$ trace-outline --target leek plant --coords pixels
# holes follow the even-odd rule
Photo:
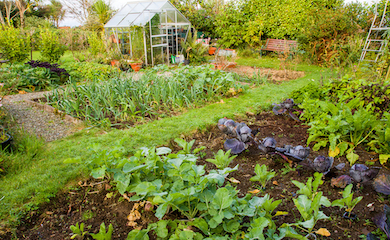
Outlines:
[[[199,106],[207,102],[211,102],[219,100],[222,96],[226,96],[233,89],[237,92],[242,92],[242,85],[237,83],[232,74],[213,70],[209,67],[183,67],[160,76],[154,69],[147,71],[137,80],[130,77],[126,78],[115,77],[104,81],[93,81],[85,85],[78,85],[74,83],[60,89],[56,89],[51,96],[47,96],[47,100],[50,105],[71,115],[94,123],[98,123],[108,118],[112,123],[135,122],[140,118],[148,117],[155,118],[186,108]]]

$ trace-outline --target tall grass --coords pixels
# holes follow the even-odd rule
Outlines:
[[[73,84],[69,85],[64,88],[55,90],[51,96],[47,96],[48,103],[54,107],[74,116],[94,123],[99,122],[107,118],[112,122],[123,122],[134,121],[138,118],[150,117],[151,118],[168,115],[167,113],[179,111],[184,108],[193,107],[198,106],[206,102],[211,102],[217,100],[223,96],[242,91],[243,86],[237,83],[234,74],[212,70],[209,66],[197,67],[190,67],[186,66],[176,70],[159,73],[154,69],[145,72],[138,80],[131,77],[125,78],[112,78],[102,82],[93,81],[87,85],[81,85]]]

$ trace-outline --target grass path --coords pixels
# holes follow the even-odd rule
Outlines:
[[[87,177],[87,171],[82,166],[63,163],[66,158],[75,157],[87,158],[89,153],[86,149],[92,144],[97,144],[100,149],[108,149],[121,139],[125,139],[125,148],[134,149],[144,146],[148,147],[166,144],[172,139],[178,137],[182,134],[187,135],[196,130],[215,124],[219,118],[226,116],[231,118],[235,116],[244,114],[248,111],[256,113],[262,108],[269,107],[273,102],[277,102],[286,97],[290,92],[303,86],[312,81],[318,82],[321,76],[329,76],[330,72],[317,67],[305,67],[306,73],[305,77],[278,85],[268,84],[253,89],[249,89],[245,94],[235,98],[223,99],[224,103],[218,103],[210,104],[202,108],[192,109],[180,115],[133,127],[127,130],[114,130],[107,132],[100,129],[85,129],[66,138],[47,144],[42,152],[32,160],[25,162],[18,172],[3,176],[0,180],[0,214],[0,228],[14,226],[25,212],[35,209],[40,204],[46,202],[71,181],[81,177]]]

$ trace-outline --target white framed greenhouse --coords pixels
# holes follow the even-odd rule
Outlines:
[[[158,1],[145,1],[129,2],[112,17],[104,26],[105,30],[107,36],[119,51],[124,55],[128,55],[130,59],[141,60],[147,65],[152,64],[169,63],[170,55],[177,55],[182,53],[181,42],[186,40],[191,28],[191,23],[173,4],[166,0]]]

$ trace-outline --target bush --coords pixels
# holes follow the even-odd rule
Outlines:
[[[69,79],[68,78],[65,72],[54,65],[50,65],[49,63],[45,63],[51,66],[45,67],[26,64],[14,64],[8,67],[0,68],[0,75],[4,83],[4,89],[10,92],[16,93],[21,90],[29,92],[37,90],[48,89],[52,86],[57,86],[62,84]]]
[[[40,46],[40,52],[42,56],[45,61],[57,62],[67,49],[68,48],[60,43],[58,34],[53,30],[49,29],[45,28],[47,29],[41,29],[41,34],[40,32],[41,37]]]
[[[70,75],[72,79],[76,81],[85,80],[102,81],[107,79],[120,73],[120,71],[118,68],[110,66],[111,65],[103,65],[98,63],[90,62],[70,62],[63,64],[62,67],[65,68]]]
[[[96,56],[97,55],[100,53],[104,53],[105,52],[105,48],[104,43],[101,36],[98,36],[101,34],[99,33],[92,32],[88,37],[89,49],[92,55]]]
[[[2,30],[0,30],[0,51],[3,55],[3,58],[8,60],[12,63],[25,61],[29,56],[30,44],[30,39],[25,34],[22,30],[13,27],[9,27]]]
[[[357,22],[351,21],[351,19],[346,13],[346,9],[339,9],[335,10],[331,9],[323,9],[320,11],[314,10],[309,14],[309,18],[312,19],[311,23],[306,27],[298,37],[298,41],[301,49],[305,50],[309,59],[316,64],[331,66],[339,66],[354,62],[358,60],[360,49],[359,41],[354,37],[361,29]]]

